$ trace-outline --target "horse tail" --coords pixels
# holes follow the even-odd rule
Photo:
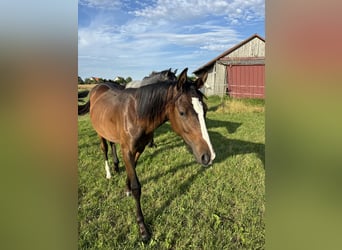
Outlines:
[[[90,90],[86,90],[78,92],[78,99],[83,98],[84,98],[88,95],[89,91]]]
[[[78,115],[84,115],[88,113],[89,113],[90,109],[90,101],[87,101],[86,103],[82,105],[78,105]]]

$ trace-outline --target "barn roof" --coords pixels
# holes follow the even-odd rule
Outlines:
[[[247,43],[254,39],[254,38],[258,38],[263,41],[265,42],[265,39],[258,35],[259,34],[255,34],[231,48],[225,51],[221,54],[210,61],[204,65],[192,72],[196,75],[206,69],[210,68],[216,61],[223,57],[224,57],[242,46]]]

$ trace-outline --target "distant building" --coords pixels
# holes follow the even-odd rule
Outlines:
[[[264,88],[265,84],[265,39],[256,34],[245,40],[233,47],[227,50],[193,72],[197,76],[201,76],[203,73],[208,72],[208,77],[205,84],[204,93],[209,96],[212,95],[218,95],[222,96],[226,94],[233,97],[244,98],[264,98],[265,96]]]
[[[102,80],[98,77],[90,77],[90,81],[93,82],[98,83]]]

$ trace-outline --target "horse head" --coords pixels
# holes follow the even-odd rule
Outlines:
[[[204,84],[208,75],[206,74],[194,81],[187,78],[187,67],[179,76],[173,90],[173,100],[172,105],[169,105],[168,118],[174,131],[183,138],[186,143],[190,146],[192,150],[197,162],[205,166],[207,166],[211,164],[215,157],[215,153],[212,147],[205,123],[205,109],[206,105],[203,101],[204,96],[199,90]]]

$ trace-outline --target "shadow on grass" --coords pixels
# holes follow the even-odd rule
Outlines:
[[[255,153],[262,162],[265,168],[265,144],[246,141],[235,139],[230,139],[226,136],[214,131],[210,131],[209,134],[214,149],[216,153],[216,159],[213,161],[219,163],[224,161],[231,156],[243,154]],[[206,119],[208,129],[222,127],[226,128],[228,133],[231,134],[235,133],[242,123],[209,119]],[[157,149],[153,152],[152,157],[162,151],[171,149],[185,144],[185,141],[183,143],[175,133],[173,138],[168,138],[158,142]],[[155,136],[165,133],[171,130],[171,127],[169,123],[167,123],[162,126],[156,130]]]
[[[241,123],[227,121],[215,120],[207,118],[206,119],[206,124],[208,129],[212,128],[225,127],[230,134],[235,133],[238,128],[243,124]]]
[[[244,154],[255,153],[257,157],[261,160],[261,161],[265,169],[265,144],[246,141],[235,139],[229,139],[216,132],[211,132],[210,135],[214,149],[215,149],[216,157],[214,161],[215,162],[219,163],[224,161],[231,156]]]
[[[229,160],[228,158],[239,155],[254,153],[261,161],[265,169],[265,144],[261,143],[257,143],[235,139],[230,139],[225,135],[219,134],[221,133],[211,131],[209,133],[214,148],[216,152],[216,156],[213,167],[215,167],[215,163],[221,163]],[[156,211],[153,212],[154,215],[163,213],[179,195],[187,193],[194,181],[204,173],[209,168],[199,167],[195,172],[186,179],[180,180],[178,185],[172,187],[173,191],[165,200]],[[193,163],[185,163],[185,164],[174,166],[167,170],[148,177],[142,180],[142,183],[145,184],[151,181],[157,181],[164,176],[169,174],[173,175],[182,170],[190,166]],[[229,134],[235,133],[238,128],[243,124],[239,123],[219,120],[207,119],[207,124],[208,128],[225,127]],[[159,143],[157,150],[152,153],[151,157],[160,152],[166,150],[170,150],[170,147],[173,148],[186,144],[180,140],[175,134],[175,138],[169,138],[165,139]],[[156,136],[170,130],[171,128],[169,124],[165,124],[156,131]],[[147,218],[147,222],[152,222],[154,218]],[[175,142],[175,140],[179,140],[179,142]]]
[[[190,175],[187,179],[182,179],[175,185],[171,187],[172,191],[164,200],[160,205],[160,206],[152,211],[145,211],[145,216],[146,214],[145,221],[147,224],[148,229],[153,238],[153,226],[156,215],[163,214],[167,208],[169,208],[172,202],[178,197],[182,195],[186,195],[192,185],[196,180],[198,178],[203,175],[204,172],[210,168],[199,166],[194,173]],[[142,181],[143,185],[151,181],[156,180],[166,175],[175,173],[184,169],[188,168],[193,163],[188,163],[176,166],[174,166],[169,170],[162,173],[158,173],[158,174],[145,179]]]
[[[211,131],[209,134],[214,149],[216,154],[215,162],[219,163],[224,161],[228,158],[235,155],[254,153],[256,154],[258,158],[262,161],[263,166],[265,169],[265,144],[246,141],[235,139],[229,139],[228,137],[221,134],[217,132]],[[243,124],[241,123],[209,119],[206,119],[208,129],[213,128],[221,127],[225,127],[230,135],[231,134],[235,133],[238,128]]]
[[[223,104],[219,103],[217,105],[213,106],[211,106],[208,110],[208,112],[213,112],[217,111],[217,109]]]

